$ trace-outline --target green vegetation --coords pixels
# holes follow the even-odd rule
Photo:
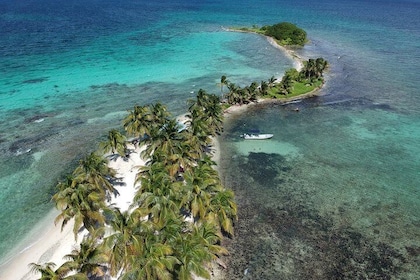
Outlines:
[[[255,82],[251,83],[251,85],[242,88],[232,83],[223,75],[220,82],[225,85],[228,90],[223,96],[225,102],[230,105],[240,104],[239,105],[255,102],[259,98],[288,98],[298,96],[312,91],[322,86],[323,82],[323,72],[328,66],[328,62],[322,58],[315,59],[310,59],[304,63],[302,70],[298,71],[293,68],[286,70],[280,82],[277,82],[276,78],[272,77],[266,81],[263,81],[259,84]]]
[[[265,35],[272,37],[279,41],[281,45],[294,45],[303,46],[307,40],[306,36],[306,32],[302,29],[291,23],[286,22],[282,22],[271,26],[265,26],[260,29],[265,31]]]
[[[307,41],[307,36],[306,32],[302,29],[291,23],[287,22],[283,22],[277,24],[264,26],[260,28],[254,25],[254,26],[250,28],[246,27],[234,28],[234,30],[249,32],[253,32],[268,36],[274,38],[280,45],[285,46],[304,46]]]
[[[209,280],[208,263],[228,253],[226,249],[220,245],[223,236],[233,236],[233,223],[238,215],[233,192],[223,187],[209,155],[211,139],[222,131],[223,113],[219,97],[200,89],[196,99],[191,101],[188,111],[188,125],[183,129],[161,103],[143,106],[136,105],[123,121],[123,126],[128,137],[134,137],[136,143],[146,146],[142,155],[147,164],[138,170],[136,180],[140,185],[136,193],[129,211],[123,212],[109,204],[111,197],[118,194],[112,183],[117,180],[115,171],[108,167],[108,160],[104,153],[113,153],[108,158],[129,157],[125,136],[117,130],[111,130],[97,152],[92,153],[81,160],[75,170],[57,185],[57,193],[52,197],[61,212],[55,220],[65,226],[71,218],[75,221],[73,231],[76,238],[82,228],[89,230],[89,235],[81,240],[80,247],[64,257],[69,260],[56,269],[53,263],[31,264],[32,270],[41,274],[41,279],[91,279],[108,274],[119,279],[192,279],[194,274]],[[188,216],[193,221],[186,221]]]
[[[314,90],[323,85],[323,72],[329,64],[322,58],[307,60],[301,70],[288,69],[280,81],[273,77],[260,83],[254,82],[242,88],[229,81],[226,76],[221,76],[220,85],[222,104],[219,96],[199,90],[196,99],[189,102],[187,127],[181,127],[162,103],[134,107],[123,120],[124,133],[114,129],[108,132],[105,140],[99,144],[99,149],[80,160],[76,169],[57,185],[57,193],[52,197],[60,212],[55,221],[64,227],[70,220],[74,219],[73,232],[76,240],[83,227],[90,233],[80,242],[80,248],[64,256],[68,261],[56,269],[54,263],[30,264],[33,271],[41,274],[41,279],[91,279],[101,277],[107,274],[120,279],[192,279],[194,275],[209,279],[208,263],[229,252],[220,245],[223,237],[231,237],[234,233],[233,225],[237,215],[237,208],[232,191],[223,187],[210,155],[211,138],[220,134],[223,128],[223,108],[230,105],[254,102],[259,98],[281,98],[297,96]],[[129,158],[131,152],[127,147],[127,137],[134,139],[132,143],[145,146],[141,155],[147,164],[137,170],[136,181],[139,185],[129,211],[122,212],[110,203],[111,197],[119,195],[114,186],[118,181],[115,170],[110,168],[108,159]],[[288,44],[298,42],[289,35],[278,40]],[[284,27],[276,25],[259,30],[276,32]],[[304,37],[300,32],[292,33],[302,42]],[[287,30],[293,27],[286,25]]]

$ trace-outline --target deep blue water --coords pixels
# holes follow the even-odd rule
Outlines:
[[[236,191],[240,212],[236,238],[228,243],[231,253],[226,279],[297,279],[327,279],[340,278],[340,271],[348,271],[361,278],[386,275],[396,279],[417,279],[419,272],[419,250],[420,113],[417,69],[420,64],[420,1],[306,1],[162,1],[18,1],[0,0],[0,150],[2,154],[0,176],[0,256],[5,259],[30,230],[52,207],[50,200],[56,182],[83,154],[93,149],[107,130],[118,126],[126,111],[134,105],[160,101],[166,103],[175,115],[186,111],[186,102],[200,87],[216,94],[220,89],[217,84],[222,74],[242,85],[281,74],[294,63],[260,36],[222,31],[222,27],[261,25],[290,21],[305,29],[312,41],[298,53],[304,58],[323,56],[332,64],[321,97],[286,106],[259,107],[227,121],[225,134],[221,138],[223,156],[220,163],[225,184]],[[240,142],[236,136],[245,130],[256,127],[275,133],[272,141],[258,145]],[[256,170],[247,176],[237,177],[245,171]],[[302,110],[297,114],[292,110],[296,105]],[[362,256],[371,256],[371,262]]]

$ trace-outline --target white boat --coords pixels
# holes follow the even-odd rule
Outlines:
[[[249,133],[245,133],[240,136],[246,140],[258,140],[269,139],[273,137],[273,134],[263,134],[255,133],[247,134]]]

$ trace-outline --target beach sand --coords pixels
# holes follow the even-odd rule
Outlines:
[[[66,261],[62,259],[65,255],[70,253],[73,249],[78,247],[78,243],[75,241],[73,231],[73,219],[65,227],[61,232],[61,223],[54,225],[53,219],[60,213],[54,209],[45,219],[42,223],[46,228],[37,232],[29,233],[41,236],[37,240],[0,267],[0,280],[33,280],[38,279],[40,275],[30,271],[29,263],[34,263],[43,264],[47,262],[52,262],[56,264],[55,269]],[[115,186],[120,195],[112,199],[111,203],[113,203],[123,211],[127,210],[131,203],[135,193],[136,189],[134,185],[136,173],[139,167],[146,163],[138,156],[142,149],[128,146],[134,151],[126,162],[120,156],[114,161],[110,161],[109,166],[113,168],[117,171],[117,177],[121,178],[121,185]],[[79,233],[78,240],[80,243],[87,231]]]
[[[54,209],[45,219],[43,223],[45,230],[31,233],[41,236],[25,250],[20,252],[9,261],[0,267],[0,280],[35,280],[39,278],[40,274],[31,272],[29,264],[32,263],[43,264],[48,262],[52,262],[56,264],[55,269],[65,262],[63,257],[79,246],[75,240],[73,232],[73,219],[61,230],[61,224],[54,225],[53,219],[60,213]],[[134,152],[130,154],[129,160],[125,161],[120,157],[109,162],[109,166],[113,168],[117,171],[116,177],[120,179],[120,183],[114,187],[119,191],[119,196],[113,198],[111,202],[122,211],[128,210],[131,204],[136,191],[135,180],[138,168],[145,165],[145,161],[140,158],[140,153],[144,147],[135,147],[129,144],[128,148]],[[210,268],[212,272],[212,280],[220,279],[221,273],[219,265],[213,263]],[[212,155],[214,160],[219,159],[218,143],[217,139],[213,139]],[[88,231],[83,231],[78,236],[79,243]],[[185,121],[186,117],[184,115],[177,118],[181,121]],[[203,279],[196,276],[196,280]]]
[[[31,273],[29,265],[31,263],[43,264],[47,262],[52,262],[56,264],[56,268],[64,263],[63,256],[70,253],[73,249],[78,247],[78,243],[75,241],[72,229],[73,225],[73,219],[61,230],[61,224],[54,225],[53,219],[60,213],[56,210],[52,211],[41,224],[45,225],[43,229],[35,231],[29,235],[40,236],[39,238],[32,238],[33,242],[23,250],[18,253],[7,262],[0,267],[0,280],[34,280],[38,278],[39,274]],[[131,204],[136,190],[134,183],[136,174],[139,167],[145,164],[144,160],[140,158],[141,148],[132,145],[128,147],[134,151],[126,162],[120,157],[114,161],[110,161],[109,165],[117,171],[117,177],[121,178],[121,184],[115,186],[120,195],[110,201],[123,211],[127,210]],[[292,98],[278,99],[264,99],[260,100],[256,103],[252,103],[245,105],[234,105],[225,110],[224,114],[225,118],[244,112],[250,106],[261,103],[286,103],[294,100],[317,96],[318,90]],[[303,59],[296,55],[293,50],[288,49],[278,45],[272,38],[265,36],[271,44],[291,57],[295,62],[295,66],[298,71],[303,67]],[[211,154],[213,160],[217,163],[220,157],[220,152],[218,139],[214,138]],[[222,279],[222,269],[220,265],[214,263],[211,265],[212,279]],[[186,123],[188,119],[185,114],[177,117],[178,122]],[[78,239],[80,242],[87,231],[80,233]]]

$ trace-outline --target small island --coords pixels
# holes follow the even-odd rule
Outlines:
[[[260,83],[254,82],[250,85],[242,88],[229,81],[226,76],[221,76],[221,89],[223,94],[223,84],[230,91],[223,95],[223,100],[230,105],[241,105],[256,101],[259,99],[280,99],[303,98],[309,96],[314,96],[311,93],[320,88],[324,83],[323,73],[328,67],[328,62],[322,58],[310,59],[303,61],[295,55],[291,54],[291,48],[303,47],[308,41],[304,30],[291,23],[283,22],[269,26],[264,26],[260,28],[256,26],[251,27],[229,28],[227,30],[231,31],[257,33],[267,37],[270,42],[283,49],[295,59],[299,59],[300,69],[293,68],[287,69],[280,81],[273,76],[266,81],[261,81]]]
[[[251,32],[260,34],[274,38],[279,45],[286,46],[298,46],[302,47],[308,42],[307,37],[307,33],[302,29],[291,23],[287,22],[282,22],[272,25],[267,25],[260,28],[255,25],[251,28],[247,27],[233,28],[230,29],[240,31],[247,32]]]

